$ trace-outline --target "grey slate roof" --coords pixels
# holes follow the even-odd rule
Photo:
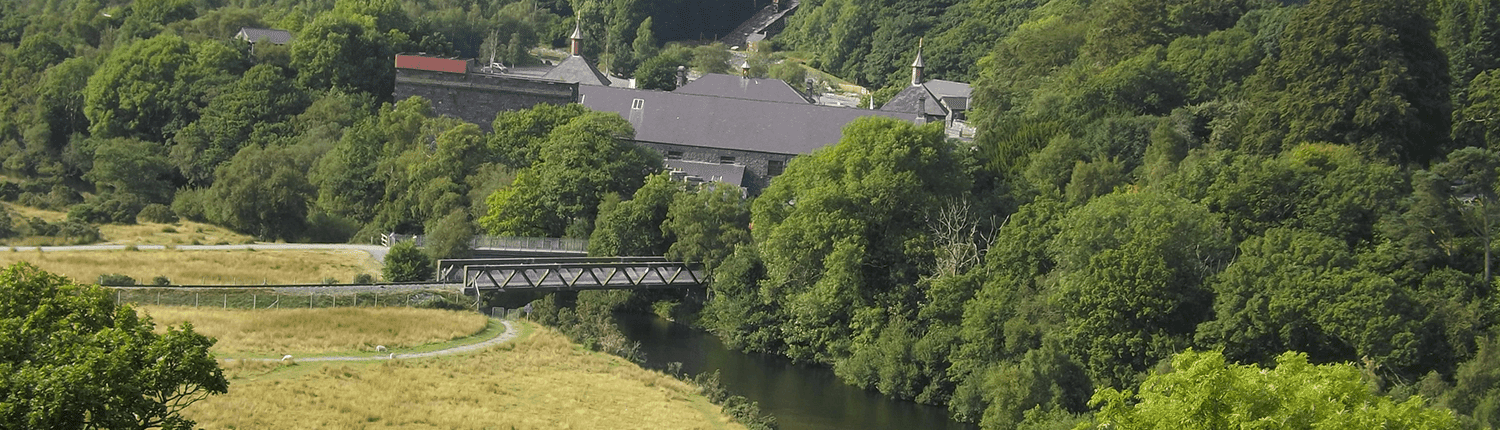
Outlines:
[[[608,86],[611,81],[581,56],[570,56],[542,77],[542,78],[567,82],[574,82],[585,85]]]
[[[721,182],[743,187],[745,166],[736,164],[722,164],[673,159],[664,160],[664,165],[671,169],[681,171],[689,175],[695,176],[709,182]]]
[[[707,74],[702,77],[676,89],[677,93],[693,94],[788,103],[809,103],[804,97],[784,81],[777,79],[747,78],[722,74]]]
[[[805,154],[837,142],[842,135],[843,127],[857,118],[865,116],[881,116],[910,121],[914,119],[913,115],[872,110],[824,106],[801,103],[784,103],[658,91],[589,86],[579,86],[581,103],[593,110],[616,112],[631,122],[636,131],[636,140],[640,141],[781,154]],[[641,99],[642,109],[631,109],[635,99]]]
[[[879,110],[889,112],[896,112],[914,114],[921,110],[923,114],[930,116],[946,116],[947,112],[941,104],[940,98],[936,96],[923,85],[913,85],[904,89],[882,106]]]
[[[970,84],[959,82],[933,79],[923,83],[928,89],[932,93],[940,97],[949,97],[953,96],[967,98],[971,96],[972,90]]]
[[[292,39],[292,34],[286,30],[242,27],[235,37],[253,43],[258,43],[264,41],[279,45],[284,45],[289,43]]]

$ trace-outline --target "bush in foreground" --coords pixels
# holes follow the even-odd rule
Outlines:
[[[207,351],[216,341],[194,332],[190,323],[158,335],[150,318],[140,318],[132,308],[117,306],[105,290],[94,285],[81,285],[20,262],[0,272],[0,334],[0,382],[0,428],[14,429],[35,428],[62,429],[109,428],[192,428],[194,423],[179,415],[183,409],[209,395],[227,393],[228,383],[216,361]]]
[[[1275,423],[1274,428],[1405,429],[1458,429],[1457,421],[1451,411],[1429,408],[1421,397],[1415,396],[1401,403],[1373,393],[1361,376],[1360,369],[1348,364],[1311,365],[1305,354],[1290,352],[1279,355],[1275,369],[1263,369],[1258,366],[1228,364],[1221,353],[1188,350],[1173,357],[1172,372],[1150,376],[1135,394],[1106,388],[1096,393],[1091,403],[1101,408],[1096,417],[1097,428],[1143,429],[1170,428],[1185,430],[1236,428],[1258,428],[1265,423]]]

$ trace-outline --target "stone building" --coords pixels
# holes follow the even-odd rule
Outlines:
[[[965,139],[973,139],[975,129],[967,124],[966,113],[968,109],[971,87],[968,83],[940,80],[924,80],[922,75],[925,65],[919,44],[915,59],[911,65],[912,72],[910,85],[894,96],[881,107],[881,111],[915,114],[920,114],[924,122],[942,121],[950,137]]]
[[[579,102],[593,110],[617,112],[635,127],[635,142],[662,154],[670,166],[689,176],[704,178],[716,176],[726,182],[747,188],[752,193],[757,193],[769,184],[770,178],[780,174],[792,158],[835,143],[842,137],[842,128],[858,117],[881,116],[907,120],[915,119],[912,115],[903,113],[816,105],[805,102],[784,102],[686,93],[591,86],[581,86]],[[714,165],[743,166],[743,176],[738,178]]]
[[[961,123],[968,96],[967,84],[920,80],[921,66],[920,49],[913,67],[913,84],[880,110],[817,105],[781,80],[710,74],[670,92],[616,87],[578,52],[581,33],[575,27],[571,57],[547,71],[531,70],[524,74],[510,73],[495,65],[480,67],[474,61],[410,55],[396,56],[397,77],[395,100],[418,95],[432,101],[435,113],[465,120],[489,128],[497,112],[524,109],[543,103],[564,104],[577,102],[593,110],[615,112],[631,123],[635,130],[634,142],[661,153],[667,166],[684,180],[723,182],[742,187],[752,194],[764,189],[773,177],[782,173],[790,159],[840,141],[844,127],[861,116],[880,116],[915,122],[942,121]]]
[[[497,113],[504,111],[528,109],[538,104],[547,103],[560,105],[575,102],[578,97],[578,83],[485,72],[472,60],[437,58],[418,55],[396,55],[395,101],[418,95],[432,102],[433,111],[438,114],[458,118],[490,129]]]

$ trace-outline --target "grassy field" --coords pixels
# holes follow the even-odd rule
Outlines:
[[[372,352],[378,344],[397,350],[408,349],[431,343],[444,342],[476,334],[486,329],[488,319],[478,313],[412,308],[362,308],[246,310],[180,307],[139,306],[139,310],[152,316],[161,331],[166,325],[177,326],[186,321],[192,322],[197,332],[220,339],[212,350],[221,357],[246,355],[277,356],[284,353],[319,354],[334,352]]]
[[[26,261],[50,272],[67,276],[79,282],[94,283],[100,274],[118,273],[132,277],[140,283],[149,283],[157,276],[167,276],[174,284],[191,285],[239,284],[316,284],[330,278],[348,284],[357,274],[364,273],[379,277],[380,266],[368,253],[358,251],[314,250],[296,250],[254,251],[244,250],[218,251],[148,250],[39,252],[35,251],[19,251],[7,252],[0,248],[0,264],[8,265],[20,261]]]
[[[98,226],[105,243],[116,244],[157,244],[164,245],[187,244],[238,244],[254,242],[252,237],[213,225],[184,220],[173,224],[144,223],[136,224],[109,224]],[[39,209],[11,203],[0,203],[4,207],[21,216],[28,218],[35,217],[50,222],[58,222],[66,219],[66,212]],[[47,237],[23,237],[6,239],[0,242],[12,246],[52,245],[58,239]]]
[[[468,429],[744,429],[724,416],[720,408],[698,395],[695,387],[657,372],[646,370],[620,358],[587,351],[550,329],[523,323],[521,337],[481,352],[427,359],[360,362],[286,364],[274,362],[229,361],[223,365],[231,386],[228,394],[211,397],[190,407],[184,414],[204,428],[370,428],[374,427]],[[205,310],[177,313],[178,309],[150,309],[159,323],[171,320],[190,320],[204,332],[219,333],[221,346],[245,342],[233,339],[255,329],[238,328],[280,324],[246,321],[266,319],[267,312]],[[396,317],[402,309],[385,309],[343,317],[344,308],[304,312],[286,325],[339,331],[338,326],[361,326]],[[258,342],[273,348],[293,348],[303,343],[308,331],[279,337],[268,336]]]

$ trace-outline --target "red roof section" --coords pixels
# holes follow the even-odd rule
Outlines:
[[[396,55],[395,59],[396,67],[399,68],[458,73],[467,73],[467,60],[449,59],[409,55]]]

